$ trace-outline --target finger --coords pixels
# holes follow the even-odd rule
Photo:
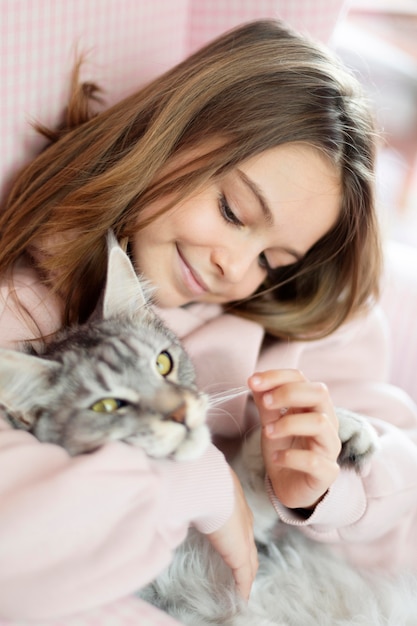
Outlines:
[[[312,489],[320,491],[324,485],[326,487],[334,482],[339,474],[340,468],[336,461],[333,461],[311,450],[288,449],[286,450],[276,451],[273,457],[273,461],[275,464],[285,468],[301,472],[309,476],[310,486]]]
[[[286,406],[288,407],[309,408],[319,407],[331,405],[330,395],[327,387],[324,383],[318,382],[291,382],[270,390],[264,393],[263,398],[263,402],[266,407],[270,409]]]
[[[338,433],[331,418],[327,414],[321,413],[302,413],[283,416],[280,420],[267,424],[265,428],[265,436],[270,440],[286,439],[290,437],[301,437],[313,440],[315,444],[325,451],[330,458],[337,458],[341,448],[341,442]]]
[[[296,369],[280,369],[278,370],[269,370],[262,372],[257,372],[248,379],[248,384],[251,389],[256,392],[261,391],[265,391],[290,382],[305,381],[307,380],[301,371]]]
[[[323,383],[299,382],[294,383],[289,383],[264,393],[262,400],[262,404],[268,411],[262,411],[262,417],[263,423],[268,423],[276,420],[287,413],[289,409],[295,410],[295,409],[327,414],[332,423],[337,426],[338,422],[330,396],[327,386]]]

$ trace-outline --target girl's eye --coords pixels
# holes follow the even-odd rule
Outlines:
[[[271,272],[272,270],[271,266],[269,264],[267,259],[265,255],[265,253],[261,253],[258,258],[258,262],[260,267],[268,272]]]
[[[173,360],[170,354],[166,351],[162,351],[158,356],[156,360],[157,369],[160,374],[165,377],[169,375],[173,368]]]
[[[90,408],[92,411],[100,413],[114,413],[119,409],[127,404],[127,403],[122,400],[115,398],[103,398],[92,405]]]
[[[238,226],[243,226],[243,223],[239,219],[234,213],[228,204],[226,197],[222,194],[219,199],[219,204],[220,212],[223,218],[227,223],[232,224]]]

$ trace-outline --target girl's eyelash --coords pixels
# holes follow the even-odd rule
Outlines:
[[[244,225],[235,214],[229,205],[225,196],[222,193],[219,197],[219,204],[220,212],[224,220],[228,223],[237,226],[242,226]]]
[[[265,253],[261,253],[258,258],[259,259],[258,261],[261,268],[266,270],[269,273],[273,271],[271,267],[268,262],[267,257],[266,259]]]
[[[223,218],[227,223],[240,227],[244,225],[234,213],[230,207],[225,196],[222,193],[219,197],[219,202],[220,212]],[[273,271],[269,264],[267,259],[264,253],[260,253],[258,262],[261,268],[265,270],[269,273]]]

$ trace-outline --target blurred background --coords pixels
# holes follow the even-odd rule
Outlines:
[[[0,101],[0,201],[18,168],[30,160],[40,149],[42,141],[30,124],[36,120],[51,126],[55,125],[66,102],[70,70],[73,65],[76,50],[87,52],[88,60],[84,68],[86,80],[93,80],[104,86],[107,105],[133,91],[137,86],[163,71],[220,33],[243,22],[262,17],[280,17],[298,29],[332,46],[363,83],[374,105],[379,127],[382,131],[377,171],[378,204],[384,227],[389,237],[417,245],[417,0],[152,0],[15,0],[0,0],[0,76],[2,97]]]
[[[374,105],[379,125],[382,132],[377,171],[378,202],[385,230],[391,237],[417,246],[417,0],[350,0],[346,5],[330,42],[342,59],[352,68],[366,88]]]

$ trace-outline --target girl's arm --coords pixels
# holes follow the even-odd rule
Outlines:
[[[417,488],[417,408],[407,395],[387,382],[389,369],[388,346],[385,321],[379,310],[375,309],[366,317],[352,322],[330,337],[323,340],[299,345],[297,365],[302,371],[293,370],[291,374],[283,371],[260,375],[275,403],[267,408],[259,387],[253,386],[255,401],[264,426],[263,432],[265,461],[269,472],[272,501],[281,519],[287,523],[306,526],[310,534],[321,540],[361,542],[379,538],[410,523],[411,516],[416,514]],[[339,448],[334,439],[335,427],[332,403],[367,415],[379,436],[380,447],[360,474],[347,470],[333,471]],[[273,436],[267,434],[266,425],[272,425]],[[272,347],[267,359],[270,364],[274,356]],[[294,508],[310,509],[301,515]],[[309,380],[326,382],[318,386]]]
[[[73,614],[127,595],[149,582],[169,563],[174,549],[185,537],[190,523],[206,534],[231,567],[242,595],[247,595],[256,570],[256,563],[250,511],[222,454],[212,444],[200,460],[185,462],[151,460],[140,450],[122,443],[111,443],[94,453],[72,458],[59,446],[39,443],[30,433],[12,428],[0,417],[0,616],[9,619],[45,619]],[[56,305],[30,272],[23,272],[16,282],[21,302],[35,317],[42,332],[51,332],[59,323],[59,312]],[[0,305],[0,346],[17,347],[31,332],[4,284]],[[22,604],[22,589],[25,600]]]
[[[1,421],[0,438],[0,617],[12,619],[45,619],[74,613],[107,603],[130,593],[152,580],[170,561],[174,549],[185,537],[190,521],[202,532],[211,533],[221,528],[230,517],[233,509],[233,487],[230,472],[221,454],[212,445],[201,460],[180,463],[171,461],[152,461],[139,450],[122,443],[112,443],[92,454],[71,458],[58,446],[38,443],[29,433],[12,429]],[[22,589],[26,600],[22,604]]]

